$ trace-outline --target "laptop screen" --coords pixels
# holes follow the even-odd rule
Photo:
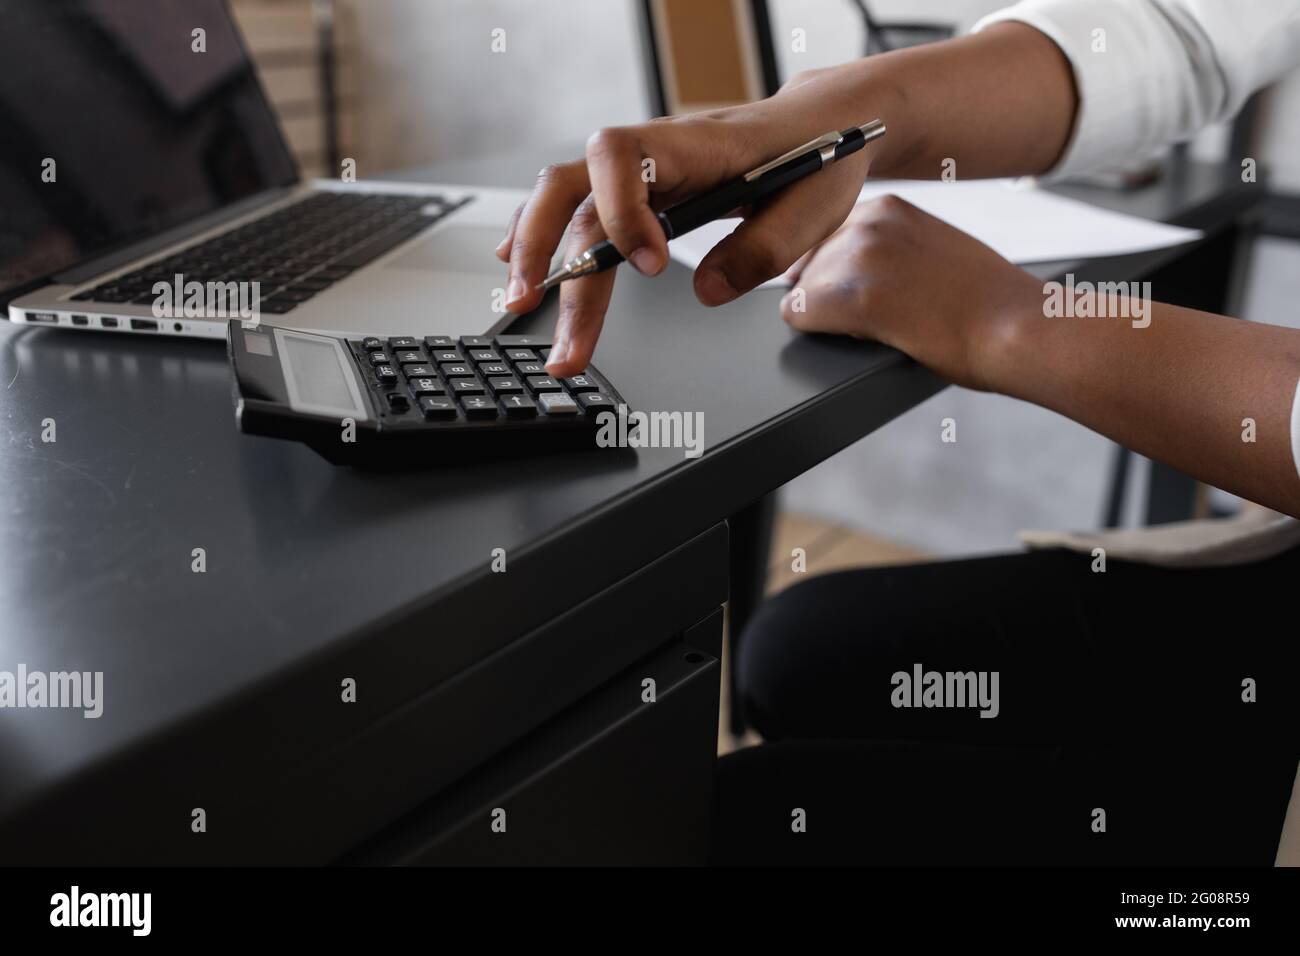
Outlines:
[[[290,185],[298,179],[295,167],[224,2],[213,0],[3,0],[0,4],[0,294],[273,187]]]

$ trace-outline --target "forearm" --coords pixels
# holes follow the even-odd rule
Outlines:
[[[1290,417],[1300,371],[1300,331],[1155,303],[1147,328],[1135,328],[1129,320],[1117,318],[1045,318],[1040,312],[1015,318],[1013,332],[1004,337],[987,384],[993,389],[1054,410],[1146,456],[1166,463],[1200,480],[1300,518],[1300,482],[1291,450]]]
[[[1078,102],[1069,63],[1054,43],[1039,31],[1017,22],[992,26],[976,35],[884,54],[796,78],[768,103],[783,116],[817,116],[822,125],[832,117],[842,126],[880,116],[890,128],[872,157],[871,171],[874,176],[905,178],[939,178],[946,160],[953,160],[958,178],[1038,174],[1047,171],[1063,153],[1073,127]]]

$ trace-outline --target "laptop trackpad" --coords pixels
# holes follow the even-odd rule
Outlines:
[[[494,254],[495,247],[500,243],[503,233],[500,227],[447,225],[412,245],[400,255],[383,264],[387,268],[478,273],[501,273],[504,267]]]

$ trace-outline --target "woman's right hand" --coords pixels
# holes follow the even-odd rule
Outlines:
[[[834,69],[798,76],[772,98],[741,107],[598,131],[588,140],[585,158],[544,168],[529,199],[518,209],[496,254],[509,264],[506,308],[516,314],[536,308],[554,250],[569,227],[565,259],[608,237],[633,267],[646,275],[658,275],[668,264],[667,242],[655,215],[658,211],[711,188],[825,132],[861,124],[884,114],[867,103],[850,109],[840,105],[857,99]],[[873,145],[793,185],[746,215],[739,228],[711,250],[694,273],[696,298],[709,307],[726,303],[782,272],[838,228],[853,206],[875,151]],[[562,283],[560,311],[547,371],[561,377],[580,373],[592,357],[612,291],[616,269]]]

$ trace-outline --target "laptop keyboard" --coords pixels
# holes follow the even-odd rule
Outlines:
[[[273,213],[71,297],[78,301],[151,304],[157,299],[152,287],[158,282],[173,283],[178,272],[188,282],[260,282],[260,312],[283,315],[431,225],[467,201],[453,202],[434,195],[401,195],[317,192]]]

